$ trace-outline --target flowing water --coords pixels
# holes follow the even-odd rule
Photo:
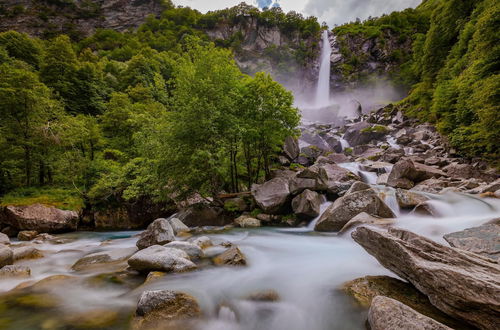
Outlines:
[[[322,38],[322,44],[320,60],[320,67],[318,80],[316,94],[316,102],[315,106],[318,108],[326,107],[330,105],[330,82],[331,56],[332,50],[329,39],[328,31],[324,30]]]

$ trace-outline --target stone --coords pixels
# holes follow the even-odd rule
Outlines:
[[[295,176],[296,177],[292,177],[289,181],[289,188],[290,192],[292,195],[296,195],[301,193],[305,190],[310,190],[317,191],[322,190],[326,187],[324,187],[319,183],[317,179],[313,178],[303,178]]]
[[[192,259],[198,259],[203,257],[204,253],[202,249],[197,245],[192,243],[181,241],[174,241],[164,245],[165,247],[178,249],[183,251]]]
[[[426,180],[419,183],[413,187],[410,191],[417,191],[433,193],[438,193],[449,186],[449,182],[441,179],[432,178],[427,180]]]
[[[397,190],[396,188],[396,199],[398,203],[399,206],[404,209],[411,209],[422,203],[426,202],[429,198],[419,193],[403,189],[398,188]]]
[[[480,179],[484,181],[492,181],[497,179],[497,175],[493,174],[489,174],[484,172],[473,166],[468,164],[462,164],[454,162],[443,168],[443,169],[451,178],[458,179],[468,179],[473,178]]]
[[[11,244],[10,243],[10,241],[9,236],[5,235],[7,234],[1,233],[0,234],[0,244],[5,245]]]
[[[202,237],[193,238],[195,239],[190,240],[190,242],[198,246],[202,249],[204,249],[213,246],[213,243],[209,237],[205,236],[200,236]]]
[[[348,142],[350,146],[354,147],[363,144],[367,144],[374,140],[378,140],[382,138],[387,135],[389,131],[387,127],[379,125],[372,125],[367,122],[361,122],[354,125],[347,129],[344,135],[344,139]]]
[[[185,328],[176,326],[176,321],[196,318],[201,316],[201,310],[198,303],[195,298],[185,293],[166,290],[156,290],[154,291],[144,291],[141,295],[138,302],[136,312],[136,316],[132,324],[132,329],[183,329]]]
[[[327,164],[338,164],[350,162],[350,161],[349,157],[348,157],[342,153],[332,153],[325,156],[321,156],[316,160],[316,164],[320,165]]]
[[[176,214],[176,218],[177,218],[188,227],[209,226],[223,226],[231,223],[233,219],[225,213],[224,209],[221,207],[214,206],[204,202],[191,205],[183,209]]]
[[[414,162],[407,158],[399,161],[394,165],[389,175],[388,181],[388,185],[395,188],[412,189],[416,183],[432,178],[445,177],[448,176],[442,171],[433,167]]]
[[[19,241],[30,241],[34,239],[35,239],[38,234],[38,232],[36,231],[20,231],[17,236]]]
[[[392,225],[396,223],[396,219],[385,219],[378,217],[372,216],[364,212],[362,212],[354,217],[350,220],[340,229],[339,234],[340,235],[358,226],[363,225],[371,225],[379,227],[387,227]]]
[[[256,184],[252,185],[251,193],[254,198],[258,207],[266,213],[271,214],[278,214],[285,210],[289,201],[290,197],[289,185],[287,180],[283,178],[275,178],[262,184]]]
[[[280,300],[280,296],[279,296],[278,292],[277,292],[273,290],[264,290],[266,291],[261,291],[255,292],[245,297],[245,301],[246,300],[261,302],[276,302]]]
[[[386,232],[380,232],[364,227],[360,227],[352,233],[352,238],[384,266],[412,284],[421,292],[427,296],[432,304],[442,311],[451,316],[462,320],[482,329],[496,329],[498,325],[498,320],[500,309],[500,266],[492,260],[470,252],[454,248],[446,247],[431,240],[402,229],[391,228]]]
[[[403,329],[408,330],[452,330],[452,329],[426,316],[419,313],[408,306],[396,300],[382,296],[378,296],[373,299],[373,301],[368,313],[368,321],[371,330],[399,330]]]
[[[360,213],[364,212],[370,215],[377,216],[384,218],[394,218],[395,216],[392,210],[384,203],[373,189],[367,189],[348,194],[338,199],[331,205],[327,209],[322,215],[314,227],[315,231],[339,231],[353,218]]]
[[[299,144],[297,139],[289,136],[285,140],[283,150],[288,159],[292,161],[296,159],[299,155],[300,151]]]
[[[500,224],[486,224],[481,226],[466,229],[462,231],[452,233],[444,235],[444,239],[453,247],[473,252],[498,261],[500,260]]]
[[[260,220],[254,218],[248,215],[243,215],[235,219],[235,223],[238,227],[245,228],[254,228],[262,226]]]
[[[245,257],[238,247],[234,246],[232,246],[224,252],[214,258],[214,263],[217,265],[243,266],[247,264],[246,258]]]
[[[174,231],[168,220],[163,218],[159,218],[149,225],[145,231],[141,234],[139,239],[135,245],[140,249],[144,249],[150,246],[157,245],[163,245],[175,240]]]
[[[187,232],[189,231],[189,227],[184,224],[181,220],[175,217],[171,217],[167,219],[169,223],[173,230],[174,235],[176,235]]]
[[[117,249],[89,254],[81,258],[74,263],[71,268],[76,271],[80,271],[111,264],[116,263],[127,260],[132,255],[137,252],[137,248],[133,247],[131,248],[125,248]]]
[[[65,315],[64,320],[68,328],[77,329],[106,329],[113,328],[118,320],[120,315],[118,311],[111,309],[92,309],[84,311],[72,313],[69,315]]]
[[[324,197],[316,192],[309,190],[304,190],[301,194],[295,197],[292,201],[292,207],[293,211],[299,219],[304,220],[310,220],[316,217],[320,214],[320,205],[325,201]]]
[[[14,261],[14,256],[13,251],[9,248],[4,246],[0,246],[0,268],[8,265],[12,265]]]
[[[43,258],[44,256],[43,252],[39,250],[32,246],[21,246],[23,247],[18,247],[13,249],[13,255],[14,261],[32,259],[36,259]]]
[[[346,193],[346,195],[354,193],[360,191],[371,189],[371,186],[361,181],[357,181],[355,182],[354,182]]]
[[[166,272],[156,271],[151,271],[153,272],[149,272],[144,283],[145,285],[156,281],[165,277],[167,274]]]
[[[196,268],[196,265],[191,261],[190,261],[187,253],[181,250],[173,248],[170,248],[158,245],[154,245],[139,251],[133,255],[128,259],[128,263],[131,268],[140,272],[160,271],[171,272],[183,272],[192,270]]]
[[[0,269],[0,278],[5,278],[12,277],[16,278],[29,277],[31,276],[31,271],[29,267],[16,265],[6,265],[1,268]]]
[[[3,222],[19,230],[25,230],[52,233],[72,231],[76,231],[79,218],[77,212],[61,210],[54,207],[45,206],[40,204],[34,204],[27,206],[8,206],[3,209]]]

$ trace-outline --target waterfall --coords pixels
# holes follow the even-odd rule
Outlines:
[[[321,55],[320,60],[320,68],[317,87],[316,98],[316,106],[319,108],[328,106],[330,101],[330,73],[331,61],[330,59],[332,51],[328,35],[328,30],[323,31]]]

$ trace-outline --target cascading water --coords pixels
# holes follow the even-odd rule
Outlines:
[[[316,94],[316,100],[315,104],[317,108],[325,107],[330,105],[330,72],[331,64],[330,59],[332,51],[329,39],[328,30],[323,31],[322,46],[320,60],[320,68]]]

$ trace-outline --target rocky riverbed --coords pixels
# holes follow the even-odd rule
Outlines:
[[[403,116],[395,107],[389,106],[374,113],[335,125],[303,124],[301,138],[287,140],[272,179],[254,186],[249,194],[226,197],[224,209],[201,203],[189,203],[175,215],[154,220],[145,231],[57,233],[78,228],[78,214],[39,206],[23,208],[7,207],[3,212],[4,233],[0,237],[0,327],[7,329],[285,329],[290,330],[363,329],[367,320],[372,329],[496,329],[500,321],[500,251],[500,182],[496,173],[484,161],[460,159],[431,125],[419,125]]]

